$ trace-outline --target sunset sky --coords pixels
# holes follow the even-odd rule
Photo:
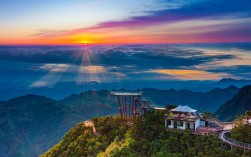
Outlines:
[[[194,90],[207,90],[209,81],[213,88],[221,78],[243,79],[250,80],[251,72],[251,0],[245,0],[0,0],[0,93],[4,93],[0,98],[4,99],[27,93],[48,94],[58,94],[58,98],[68,94],[89,89],[114,89],[127,88],[136,89],[148,87],[165,89],[174,88],[178,89],[188,88]]]
[[[251,0],[188,0],[123,0],[59,0],[42,0],[38,1],[32,0],[0,0],[0,45],[20,45],[24,44],[33,45],[51,45],[90,43],[93,44],[132,44],[165,43],[199,43],[238,42],[251,42]]]

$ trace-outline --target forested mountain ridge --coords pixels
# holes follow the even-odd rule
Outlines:
[[[74,156],[78,157],[83,156],[96,156],[100,157],[117,156],[148,157],[146,156],[157,157],[180,157],[184,156],[191,157],[227,157],[231,156],[236,157],[242,156],[247,157],[251,154],[238,149],[232,151],[221,148],[221,142],[216,135],[205,136],[199,135],[192,135],[190,131],[186,130],[166,130],[163,123],[163,117],[166,112],[156,111],[156,110],[147,113],[144,119],[138,118],[134,124],[128,127],[126,123],[121,121],[118,116],[109,116],[92,119],[96,130],[98,134],[94,132],[91,127],[87,127],[84,123],[80,123],[66,134],[59,143],[43,154],[41,157],[63,157]]]
[[[71,111],[69,107],[63,106],[59,104],[54,100],[42,96],[32,95],[27,95],[25,96],[17,97],[1,104],[0,117],[0,145],[1,149],[0,154],[1,157],[30,156],[36,156],[42,153],[46,149],[55,144],[69,128],[73,127],[75,123],[83,120],[81,116]],[[30,151],[30,148],[33,148],[33,151]]]
[[[18,156],[22,157],[31,156],[37,156],[47,150],[59,141],[68,130],[78,123],[85,120],[95,117],[118,114],[118,106],[116,97],[112,96],[108,90],[100,90],[96,91],[88,91],[77,94],[73,94],[61,100],[57,101],[43,96],[39,96],[31,94],[11,99],[7,101],[0,101],[0,138],[1,136],[0,146],[2,149],[0,156],[7,157],[14,157]],[[161,90],[148,88],[143,90],[143,96],[150,98],[155,105],[164,107],[166,105],[188,105],[200,111],[214,111],[227,100],[231,99],[239,90],[237,87],[232,86],[224,89],[217,88],[205,93],[186,90]],[[34,149],[30,149],[31,145]]]
[[[242,114],[246,112],[245,111],[251,110],[251,85],[249,85],[241,88],[238,94],[224,104],[217,110],[215,114],[218,119],[225,121],[231,121],[235,119],[237,115],[238,116]]]

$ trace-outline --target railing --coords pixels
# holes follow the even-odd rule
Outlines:
[[[221,128],[221,130],[231,130],[233,128],[234,124],[234,122],[222,122],[217,119],[213,118],[209,118],[211,119],[206,119],[206,121],[207,121],[214,124],[218,126],[218,128]]]
[[[148,106],[149,109],[156,110],[166,110],[166,108],[162,107],[158,107],[154,105],[154,104],[149,98],[145,97],[144,96],[141,100],[143,101],[147,108]]]
[[[142,100],[145,101],[150,109],[154,109],[155,107],[151,101],[149,99],[145,98]]]
[[[223,140],[227,141],[229,144],[234,145],[238,147],[241,147],[247,149],[251,149],[251,144],[246,143],[235,140],[230,138],[225,135],[227,132],[224,131],[222,134],[224,134],[222,136]]]
[[[140,108],[139,106],[138,110],[135,111],[134,114],[139,114],[145,106],[145,105],[140,98],[136,97],[135,99],[140,103]]]
[[[154,109],[155,108],[153,104],[148,100],[144,98],[140,98],[136,97],[135,99],[140,103],[141,107],[139,108],[147,108]]]
[[[219,120],[214,118],[209,118],[211,119],[207,119],[207,121],[214,123],[221,127],[225,125],[220,121]]]

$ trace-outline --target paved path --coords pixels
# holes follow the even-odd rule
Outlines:
[[[91,127],[95,136],[96,135],[98,134],[94,125],[93,121],[89,120],[85,121],[84,123],[86,127]]]
[[[234,122],[222,122],[214,118],[210,118],[212,119],[205,119],[208,121],[217,125],[217,126],[221,128],[221,130],[229,130],[233,129],[234,125]]]
[[[229,133],[234,127],[234,122],[222,122],[216,119],[208,119],[208,121],[214,123],[219,126],[218,130],[220,131],[218,137],[219,139],[228,144],[232,146],[233,146],[245,149],[251,150],[251,144],[246,143],[235,140],[228,137],[227,137],[226,133]]]
[[[246,143],[238,141],[237,141],[226,136],[226,132],[227,133],[231,131],[221,131],[219,134],[219,139],[226,143],[230,144],[229,145],[245,149],[251,150],[251,144]]]

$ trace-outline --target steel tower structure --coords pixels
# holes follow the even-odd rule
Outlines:
[[[110,93],[118,98],[118,102],[120,114],[121,119],[125,121],[133,121],[135,120],[137,116],[144,116],[147,111],[147,109],[154,109],[154,106],[149,100],[145,99],[142,98],[142,91],[114,91]]]

